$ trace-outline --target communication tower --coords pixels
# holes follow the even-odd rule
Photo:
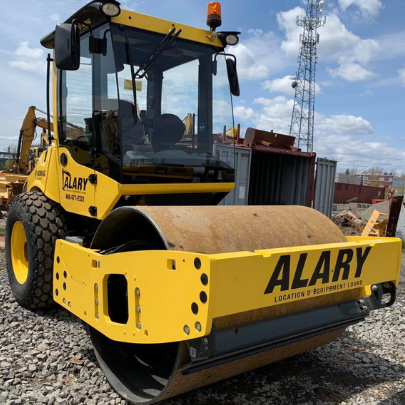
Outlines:
[[[321,16],[324,5],[324,0],[308,0],[306,15],[303,17],[297,17],[297,25],[302,26],[304,30],[300,37],[301,48],[298,60],[298,70],[296,76],[291,78],[293,81],[292,86],[295,90],[295,96],[290,131],[290,135],[296,137],[296,145],[300,148],[309,152],[313,151],[314,116],[315,96],[315,76],[317,60],[317,45],[319,42],[318,28],[322,27],[326,22],[326,16],[321,20]]]

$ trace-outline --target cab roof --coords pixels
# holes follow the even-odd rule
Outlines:
[[[95,28],[105,23],[110,21],[114,23],[136,28],[143,30],[160,33],[165,35],[175,26],[177,30],[181,29],[182,31],[179,38],[214,46],[224,49],[224,46],[218,36],[213,40],[211,31],[201,29],[146,15],[126,10],[121,9],[121,13],[116,17],[108,17],[102,11],[102,5],[106,3],[113,3],[119,6],[121,4],[112,0],[104,0],[102,1],[92,1],[80,9],[65,21],[65,23],[72,23],[73,20],[79,20],[88,24],[93,28]],[[45,48],[54,49],[55,30],[41,39],[41,43]]]

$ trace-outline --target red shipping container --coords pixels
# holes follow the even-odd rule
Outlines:
[[[347,201],[353,199],[357,197],[358,198],[352,202],[372,204],[373,199],[385,199],[385,188],[377,187],[365,186],[352,184],[340,183],[335,183],[335,188],[334,203],[342,204],[343,203],[347,203]]]

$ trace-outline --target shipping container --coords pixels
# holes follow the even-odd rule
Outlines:
[[[335,190],[334,203],[340,204],[348,202],[349,200],[353,200],[350,202],[364,203],[371,204],[373,199],[385,199],[385,189],[380,187],[374,187],[358,185],[341,183],[335,183]]]
[[[311,207],[312,203],[314,188],[314,179],[315,157],[314,153],[256,145],[252,147],[252,156],[248,205],[302,205]]]
[[[314,200],[314,208],[330,218],[331,218],[333,205],[334,195],[334,188],[337,162],[335,161],[322,158],[318,158],[316,165],[315,191]]]
[[[248,203],[249,183],[252,151],[251,148],[241,147],[233,147],[232,145],[216,144],[215,147],[215,153],[218,158],[233,167],[235,167],[235,188],[223,199],[219,205],[247,205]]]
[[[248,127],[243,141],[238,139],[238,145],[235,149],[235,156],[233,154],[233,147],[228,145],[216,144],[215,149],[216,156],[233,166],[233,159],[235,158],[236,176],[236,188],[220,204],[227,205],[302,205],[311,207],[314,195],[315,153],[309,152],[303,152],[294,146],[295,137],[256,129]]]

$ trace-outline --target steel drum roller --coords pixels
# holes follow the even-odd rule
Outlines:
[[[165,249],[210,254],[344,242],[345,238],[337,226],[326,217],[315,210],[298,206],[201,206],[195,207],[123,207],[112,212],[101,224],[93,240],[92,248],[103,250],[135,239],[154,249]],[[110,383],[118,393],[133,403],[152,403],[298,354],[326,344],[337,338],[345,329],[340,329],[274,349],[189,374],[184,374],[178,370],[190,360],[186,342],[149,345],[142,345],[123,343],[110,340],[92,328],[90,333],[97,358]],[[321,307],[357,298],[360,293],[359,288],[332,294],[236,314],[214,320],[216,330],[228,328]]]

